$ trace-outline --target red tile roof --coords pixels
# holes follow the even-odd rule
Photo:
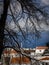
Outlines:
[[[11,64],[15,64],[19,63],[17,64],[21,63],[25,64],[23,63],[27,64],[31,62],[30,61],[29,58],[25,57],[20,57],[22,58],[18,57],[13,58],[15,57],[13,57],[11,60]]]
[[[49,57],[44,57],[46,58],[39,59],[42,60],[49,60]]]
[[[48,47],[46,46],[38,46],[40,47],[36,47],[36,49],[48,49]]]
[[[3,54],[4,53],[6,54],[10,54],[15,53],[13,54],[19,53],[13,49],[10,50],[4,50]],[[28,54],[32,52],[35,52],[35,50],[23,50],[25,51],[23,52]]]

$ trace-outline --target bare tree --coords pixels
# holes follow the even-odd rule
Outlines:
[[[29,37],[29,34],[33,34],[36,35],[34,36],[38,38],[40,37],[40,33],[41,29],[43,32],[43,29],[42,29],[40,24],[42,23],[47,25],[45,26],[48,26],[49,24],[47,20],[49,16],[46,11],[45,13],[43,10],[43,8],[37,7],[35,3],[31,0],[10,0],[12,1],[8,0],[4,0],[3,3],[4,1],[3,14],[1,15],[0,22],[1,20],[0,25],[1,25],[0,28],[0,47],[1,45],[0,49],[3,50],[4,47],[12,47],[13,48],[17,51],[21,53],[21,54],[26,56],[30,58],[31,59],[33,58],[29,57],[26,53],[24,53],[20,46],[20,43],[23,43],[21,44],[26,43],[28,42],[29,44],[29,42],[32,43],[29,38],[28,40]],[[31,40],[32,39],[35,37],[33,36],[31,35]],[[1,54],[3,52],[1,51],[0,51]],[[42,16],[41,17],[41,18],[38,17]],[[20,24],[23,23],[22,25]],[[3,44],[4,42],[4,46]],[[37,15],[38,14],[40,15]],[[42,21],[44,22],[41,22]]]
[[[34,36],[31,35],[32,36],[32,40],[34,38],[34,36],[38,38],[40,37],[40,33],[41,31],[45,31],[45,29],[43,29],[41,25],[43,24],[47,26],[49,25],[48,21],[47,20],[49,16],[48,13],[43,11],[42,9],[44,9],[42,7],[41,8],[36,6],[35,4],[32,0],[29,1],[29,0],[25,0],[23,1],[23,0],[14,0],[14,1],[12,0],[8,9],[10,11],[8,12],[8,16],[7,16],[7,22],[6,22],[6,26],[5,27],[6,29],[5,30],[6,30],[7,34],[5,35],[5,37],[8,36],[9,33],[8,32],[10,32],[10,33],[15,38],[15,40],[17,40],[17,42],[21,43],[23,39],[25,44],[27,41],[31,43],[31,41],[28,39],[29,37],[28,38],[29,34],[34,34]],[[11,38],[9,38],[9,40],[12,39],[12,37]],[[39,14],[39,16],[37,14]],[[40,19],[39,17],[41,17]],[[21,23],[23,23],[22,25]],[[23,21],[23,22],[20,21]],[[20,39],[21,36],[21,39]],[[8,22],[8,21],[10,21]],[[7,31],[9,31],[7,32]],[[10,20],[9,20],[10,19]],[[24,20],[24,21],[23,20]],[[43,22],[42,22],[43,21]],[[21,22],[21,23],[20,22]],[[24,25],[24,26],[23,25]],[[23,26],[23,27],[22,27]],[[12,43],[12,42],[11,42]],[[10,43],[9,44],[10,44]]]

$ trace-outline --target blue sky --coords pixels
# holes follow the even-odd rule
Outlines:
[[[47,42],[49,42],[49,26],[45,25],[45,23],[42,23],[42,20],[40,25],[42,29],[41,34],[40,34],[40,38],[38,40],[37,37],[34,36],[33,34],[30,34],[28,36],[26,36],[26,39],[28,39],[28,40],[24,40],[24,39],[23,40],[21,36],[19,37],[19,41],[21,41],[22,42],[22,47],[32,48],[37,46],[45,46]],[[49,0],[34,0],[34,3],[38,3],[38,4],[35,4],[39,8],[39,7],[44,7],[44,9],[43,10],[44,12],[47,12],[49,14]],[[13,22],[12,17],[10,16],[7,17],[7,27],[9,30],[12,30],[16,32],[16,31],[18,32],[17,30],[19,29],[16,27],[16,24]],[[25,20],[27,18],[27,14],[25,14],[23,13],[21,20],[18,21],[18,22],[21,28],[24,28],[25,29],[24,27],[25,27],[25,22],[27,21]],[[22,11],[20,12],[21,6],[17,7],[18,10],[19,10],[19,12],[18,13],[20,12],[20,16],[21,16]],[[40,15],[40,13],[38,13],[38,16],[39,18],[42,19],[42,16]],[[36,22],[35,22],[36,27],[38,28],[38,30],[41,30],[37,25]],[[30,28],[32,25],[30,24],[30,25],[28,25],[29,27],[28,28]],[[49,19],[48,19],[48,22],[49,22]],[[20,32],[18,34],[21,34]],[[19,3],[17,2],[17,4]],[[10,12],[7,12],[10,13]],[[28,21],[30,21],[28,20]],[[8,22],[8,21],[10,21]],[[20,4],[19,4],[20,5]],[[18,6],[18,5],[17,5]],[[14,10],[13,10],[14,11]],[[18,18],[19,18],[19,17]],[[30,23],[30,22],[29,23]],[[9,28],[8,27],[9,27]],[[29,40],[29,41],[28,41]]]
[[[27,44],[24,43],[23,47],[27,47],[32,48],[38,46],[45,46],[48,41],[49,43],[49,32],[41,32],[41,36],[38,40],[35,36],[34,39],[29,38],[31,39],[31,41],[30,39],[31,43],[25,43]]]
[[[41,32],[41,36],[38,40],[36,37],[33,41],[31,38],[32,43],[29,43],[23,46],[28,47],[32,47],[41,46],[45,46],[48,41],[49,43],[49,27],[47,27],[43,25],[40,27],[45,27],[42,29],[46,29],[46,31]],[[38,3],[37,6],[37,7],[41,7],[45,6],[45,8],[43,10],[49,14],[49,0],[34,0],[34,2]]]

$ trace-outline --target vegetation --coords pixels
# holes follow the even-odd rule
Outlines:
[[[3,10],[2,12],[1,10],[2,14],[0,16],[0,57],[1,59],[1,55],[4,48],[9,48],[9,47],[14,49],[19,52],[23,55],[24,55],[30,58],[31,59],[37,60],[33,58],[32,58],[26,54],[22,52],[24,51],[21,49],[21,47],[20,43],[24,44],[22,43],[28,43],[30,46],[29,41],[31,43],[33,42],[31,42],[29,36],[30,38],[29,34],[31,34],[31,40],[32,39],[34,39],[34,36],[37,38],[39,39],[40,37],[40,32],[44,30],[44,31],[46,30],[42,28],[41,24],[43,24],[47,26],[49,26],[49,21],[48,23],[49,19],[48,21],[49,16],[47,12],[43,11],[43,8],[45,7],[40,7],[36,6],[37,4],[38,3],[34,3],[33,0],[10,0],[12,1],[8,0],[2,0],[1,2],[0,0],[0,4],[2,2],[4,3],[2,4],[3,6],[2,5]],[[21,23],[23,23],[26,24],[22,27],[23,26],[19,23],[22,21],[24,21]],[[33,36],[32,35],[33,33],[35,35]],[[8,18],[9,16],[9,20]],[[37,15],[38,14],[40,15]],[[10,27],[11,26],[13,27]],[[24,22],[25,21],[25,23]]]

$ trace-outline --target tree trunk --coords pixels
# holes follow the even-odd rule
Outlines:
[[[3,14],[1,15],[0,22],[0,57],[1,59],[1,55],[4,48],[3,42],[4,36],[4,31],[6,19],[7,17],[8,7],[10,3],[10,0],[4,0],[3,3],[4,1],[3,8]]]

